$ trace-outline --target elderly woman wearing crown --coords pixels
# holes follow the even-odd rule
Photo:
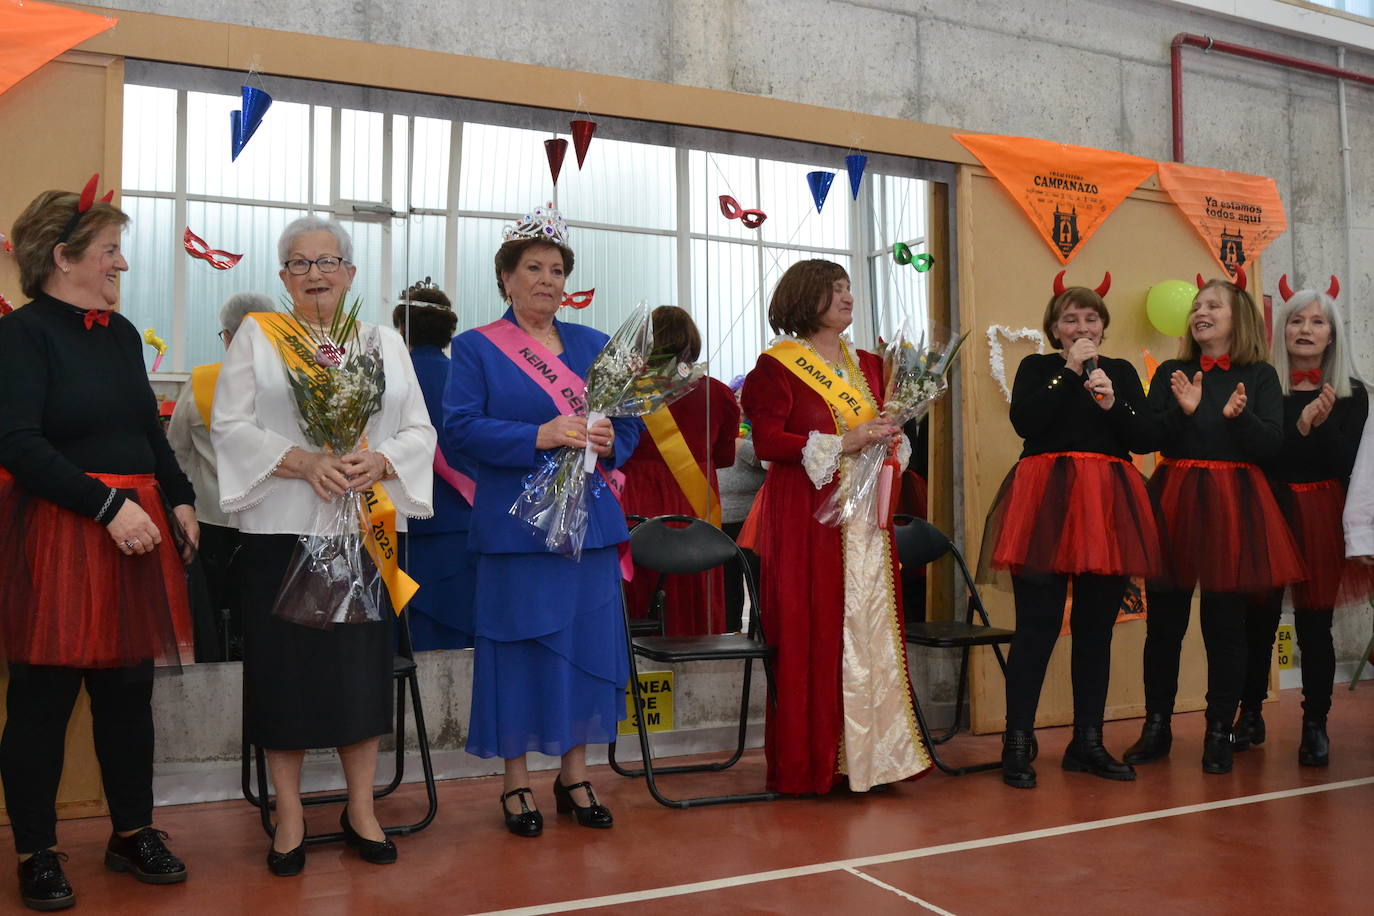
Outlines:
[[[445,401],[444,447],[466,454],[476,465],[476,490],[469,545],[478,555],[474,604],[475,652],[468,753],[505,760],[505,786],[500,803],[508,830],[520,836],[539,836],[544,826],[528,781],[526,754],[532,751],[563,758],[553,789],[558,808],[584,827],[610,828],[612,813],[598,802],[585,776],[585,745],[615,740],[617,722],[625,716],[624,689],[628,676],[617,548],[629,535],[616,495],[599,474],[593,476],[586,503],[589,521],[580,562],[547,551],[542,534],[508,513],[528,477],[560,446],[593,446],[604,472],[623,464],[634,450],[643,427],[636,419],[588,422],[581,409],[584,374],[609,338],[602,332],[555,319],[574,260],[561,214],[549,207],[538,209],[507,231],[494,259],[497,288],[509,307],[500,320],[457,336],[452,346],[452,368]]]

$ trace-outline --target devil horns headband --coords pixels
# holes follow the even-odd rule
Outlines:
[[[1236,276],[1233,282],[1236,287],[1242,291],[1246,291],[1248,282],[1247,277],[1243,269],[1239,264],[1235,266]],[[1197,273],[1195,278],[1196,280],[1196,286],[1200,289],[1207,284],[1201,273]]]
[[[1053,292],[1056,297],[1062,295],[1067,291],[1063,281],[1066,271],[1062,270],[1054,277],[1053,288]],[[1111,285],[1111,276],[1108,270],[1104,275],[1102,282],[1094,290],[1099,297],[1105,297],[1109,290]]]
[[[66,225],[58,240],[58,244],[67,243],[79,224],[84,214],[90,210],[96,200],[95,196],[99,181],[99,172],[91,176],[81,194],[75,211]],[[106,203],[111,203],[114,191],[110,189],[100,200]]]
[[[1295,294],[1289,283],[1286,273],[1281,276],[1279,283],[1279,290],[1283,301],[1287,302]],[[1340,289],[1340,285],[1337,277],[1332,274],[1326,294],[1334,300],[1338,297]]]

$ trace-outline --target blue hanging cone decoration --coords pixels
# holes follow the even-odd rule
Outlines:
[[[251,138],[255,134],[272,102],[271,96],[263,90],[245,85],[241,87],[242,99],[241,111],[230,111],[231,131],[231,161],[236,160]]]
[[[868,159],[867,155],[859,154],[850,154],[845,157],[846,165],[853,199],[857,201],[861,188],[864,173]]]
[[[823,171],[813,171],[807,173],[807,179],[818,213],[821,212],[835,175],[835,172]]]

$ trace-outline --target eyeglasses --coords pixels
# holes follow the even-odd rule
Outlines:
[[[343,265],[350,263],[344,259],[332,256],[326,256],[312,260],[300,258],[287,260],[283,265],[289,274],[298,276],[308,274],[313,264],[322,273],[334,273]]]

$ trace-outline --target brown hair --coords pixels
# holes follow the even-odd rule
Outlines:
[[[1193,302],[1195,307],[1198,298],[1204,291],[1215,288],[1223,289],[1229,296],[1232,313],[1232,327],[1229,354],[1233,365],[1243,366],[1266,361],[1268,353],[1264,323],[1259,310],[1248,292],[1229,281],[1221,279],[1213,279],[1202,286]],[[1197,361],[1201,355],[1201,348],[1193,338],[1190,325],[1189,332],[1181,338],[1178,358],[1183,361]]]
[[[800,337],[809,336],[821,327],[819,316],[829,307],[834,283],[839,280],[848,280],[849,276],[844,268],[835,262],[818,259],[807,259],[794,264],[782,275],[774,289],[769,305],[768,316],[770,325],[775,332],[793,334]]]
[[[454,334],[458,320],[448,296],[438,288],[418,281],[402,294],[402,302],[393,308],[392,321],[397,331],[407,338],[407,344],[413,347],[429,345],[441,347],[447,346]]]
[[[680,307],[672,306],[659,306],[652,313],[654,352],[672,355],[684,362],[695,362],[700,355],[701,347],[701,339],[699,331],[689,313]]]
[[[53,253],[65,228],[77,210],[79,195],[70,191],[50,190],[42,193],[31,202],[15,221],[12,231],[14,255],[19,267],[22,292],[31,299],[40,295],[55,266]],[[110,225],[125,226],[130,217],[112,204],[98,200],[79,220],[66,243],[67,258],[74,260],[81,259],[97,234]]]
[[[565,277],[572,273],[574,265],[574,252],[568,247],[544,238],[511,239],[502,244],[495,255],[495,271],[498,291],[503,300],[507,297],[503,276],[514,271],[527,251],[532,248],[540,246],[555,248],[561,253]]]
[[[1052,328],[1070,305],[1081,308],[1090,309],[1100,316],[1104,332],[1110,323],[1110,314],[1104,300],[1095,290],[1085,287],[1076,286],[1067,288],[1063,293],[1052,296],[1048,302],[1044,314],[1042,326],[1047,340],[1055,349],[1063,349],[1063,343],[1057,339]]]

